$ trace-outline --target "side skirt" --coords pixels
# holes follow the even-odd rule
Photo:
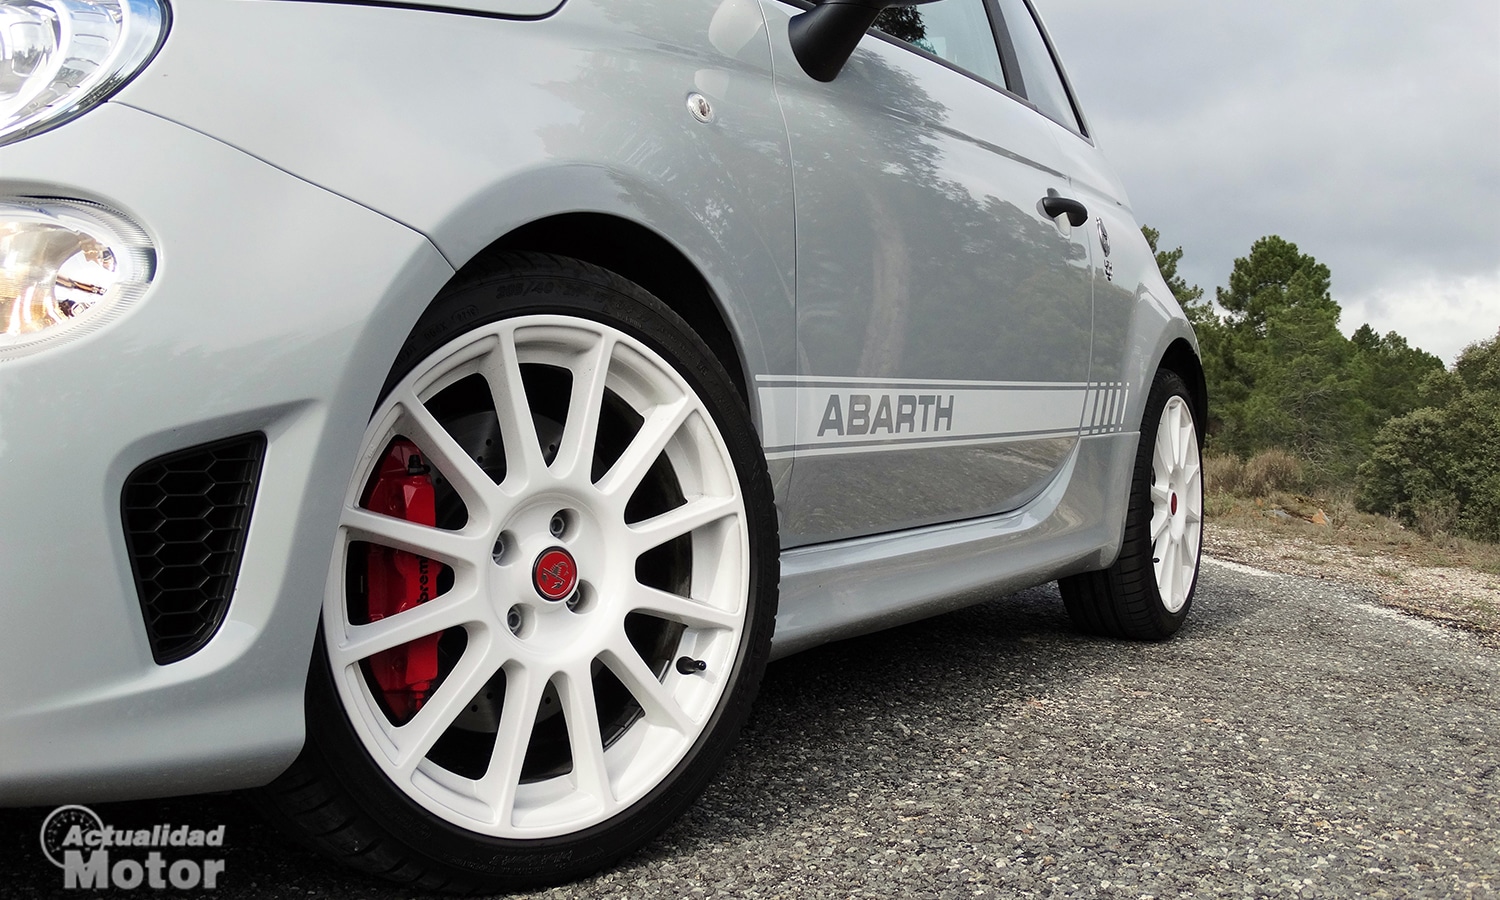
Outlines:
[[[1000,515],[789,550],[782,553],[780,599],[772,657],[781,658],[821,644],[884,629],[989,600],[1070,574],[1107,568],[1118,555],[1127,506],[1131,466],[1139,435],[1135,432],[1082,437],[1049,486],[1025,507]]]

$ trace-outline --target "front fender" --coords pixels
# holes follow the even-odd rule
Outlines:
[[[166,45],[152,65],[114,100],[187,125],[400,222],[428,237],[455,269],[516,228],[559,213],[596,212],[622,217],[659,233],[696,265],[715,295],[752,373],[792,371],[794,362],[792,181],[786,135],[774,94],[764,19],[753,0],[572,0],[543,21],[515,21],[425,10],[268,0],[184,0]],[[706,96],[714,113],[707,123],[689,114],[688,93]],[[400,327],[409,329],[430,297],[417,298]]]

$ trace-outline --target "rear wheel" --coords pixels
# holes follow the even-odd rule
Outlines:
[[[1176,633],[1189,613],[1199,565],[1203,519],[1203,491],[1200,456],[1201,445],[1190,393],[1181,378],[1171,371],[1158,371],[1147,399],[1121,550],[1114,564],[1105,570],[1063,578],[1058,582],[1069,616],[1080,629],[1092,633],[1139,640],[1162,640]]]
[[[268,792],[280,815],[324,851],[368,872],[440,889],[514,889],[581,877],[645,843],[673,820],[707,784],[746,716],[766,661],[774,616],[778,556],[772,502],[758,440],[729,377],[685,323],[655,298],[609,273],[573,261],[533,255],[502,258],[508,272],[471,281],[434,302],[403,349],[353,465],[324,600],[322,630],[308,690],[308,743],[300,759]]]

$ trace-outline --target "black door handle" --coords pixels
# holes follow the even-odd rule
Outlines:
[[[1088,212],[1085,206],[1077,200],[1055,195],[1050,195],[1042,199],[1041,204],[1043,211],[1049,216],[1055,218],[1060,215],[1066,214],[1070,225],[1074,227],[1080,227],[1088,221]]]

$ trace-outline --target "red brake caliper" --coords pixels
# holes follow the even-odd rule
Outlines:
[[[412,608],[428,600],[435,594],[438,577],[444,567],[439,563],[405,551],[374,545],[369,547],[367,566],[367,586],[368,620],[372,623]],[[418,448],[407,440],[394,441],[381,463],[378,477],[365,505],[368,510],[426,526],[436,526],[434,487]],[[440,634],[432,634],[370,656],[369,665],[397,724],[405,723],[422,707],[438,674],[437,648]]]

